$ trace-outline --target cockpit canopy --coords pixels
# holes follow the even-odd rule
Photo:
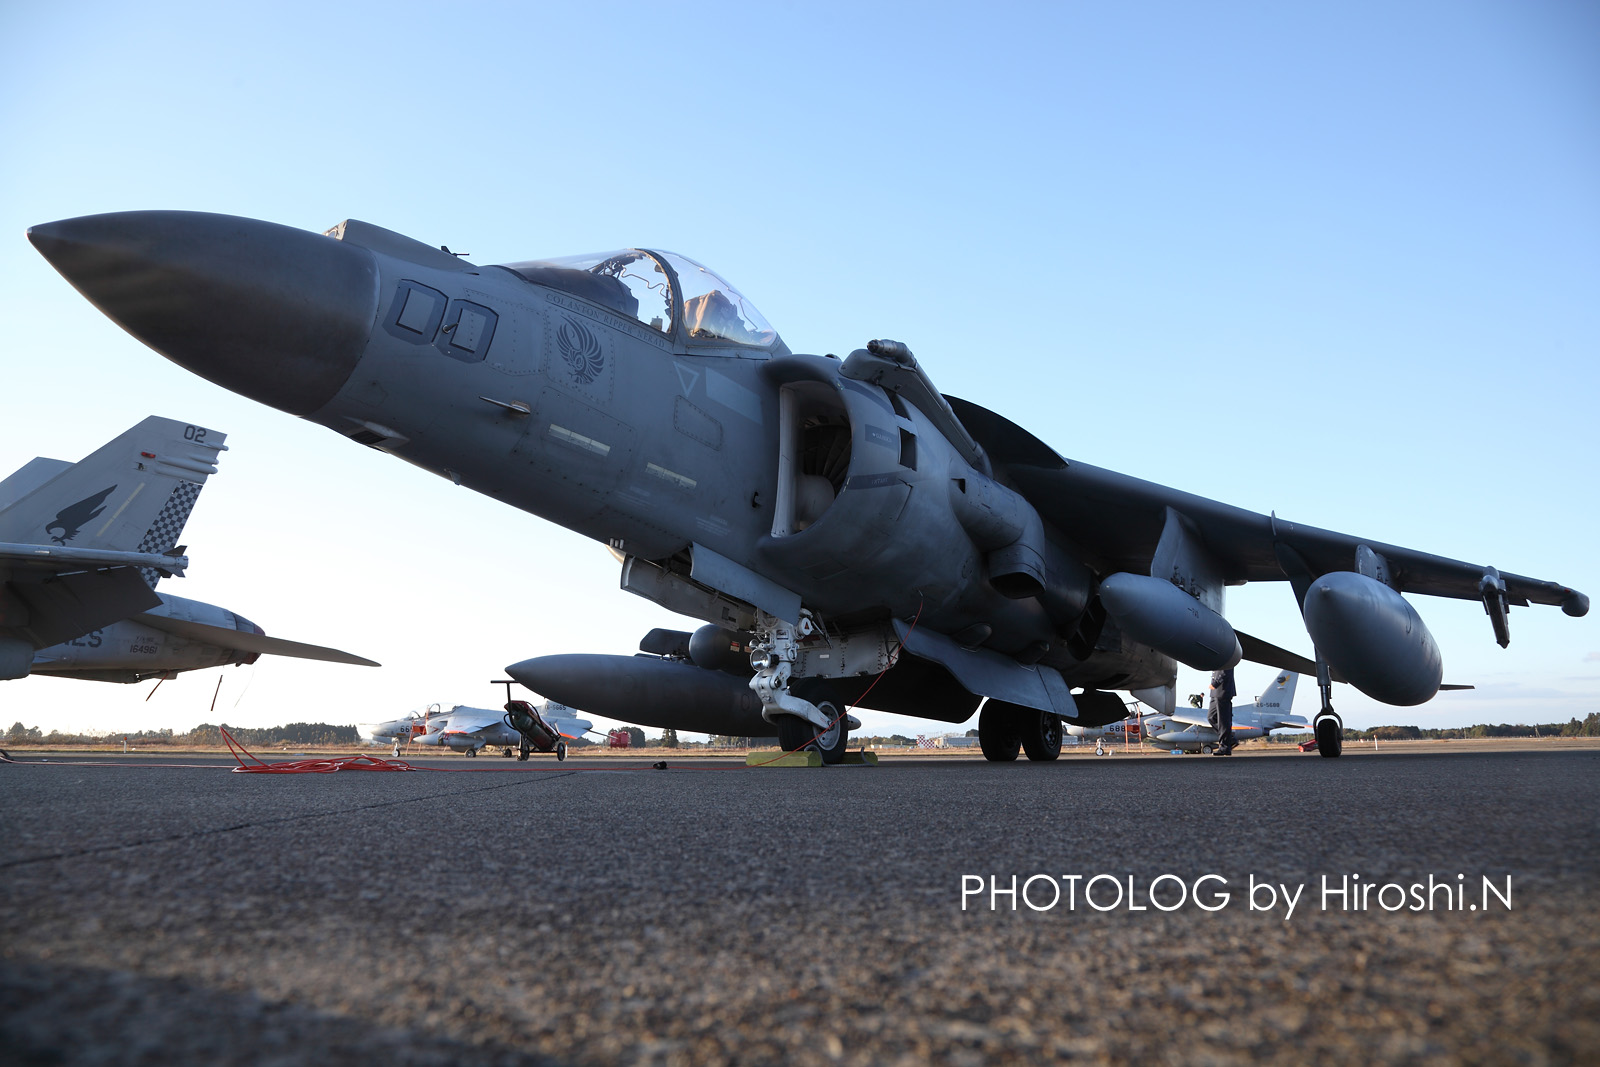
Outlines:
[[[553,288],[612,309],[670,337],[676,323],[681,323],[685,340],[690,344],[727,342],[770,349],[779,337],[756,308],[739,291],[705,266],[679,254],[638,249],[572,256],[502,265],[532,283]]]

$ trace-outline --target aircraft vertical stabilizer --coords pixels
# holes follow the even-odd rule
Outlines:
[[[206,477],[215,472],[218,454],[225,449],[226,434],[152,415],[74,465],[39,457],[0,484],[0,543],[55,545],[69,548],[164,553],[173,548]],[[148,570],[145,579],[153,585],[157,573]]]
[[[161,575],[181,572],[187,561],[172,552],[206,477],[214,472],[227,435],[200,426],[151,416],[75,464],[37,457],[0,484],[0,677],[15,677],[28,672],[24,651],[52,646],[161,603],[152,588]]]

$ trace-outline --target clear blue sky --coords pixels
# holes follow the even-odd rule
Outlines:
[[[133,341],[81,299],[22,239],[29,223],[120,209],[184,208],[246,215],[316,230],[355,216],[492,263],[642,244],[694,255],[738,284],[798,351],[846,352],[877,335],[907,340],[942,389],[1004,412],[1071,456],[1250,508],[1600,592],[1596,492],[1600,428],[1600,8],[1587,2],[1027,5],[717,4],[0,4],[0,145],[0,308],[13,333],[0,362],[0,469],[41,454],[74,460],[150,413],[227,430],[232,448],[190,520],[191,576],[162,588],[233,608],[277,635],[340,646],[385,662],[379,671],[277,660],[225,670],[216,712],[209,711],[217,671],[181,676],[158,691],[43,678],[0,684],[1,715],[51,729],[370,721],[432,701],[492,705],[503,665],[538,653],[633,650],[644,630],[676,620],[617,589],[616,567],[602,547],[192,377]],[[1447,679],[1481,688],[1394,710],[1340,687],[1350,724],[1560,720],[1600,709],[1600,612],[1576,621],[1551,608],[1512,612],[1512,648],[1500,651],[1478,604],[1416,598],[1444,653]],[[1231,590],[1229,613],[1241,630],[1309,652],[1286,584]],[[866,713],[869,729],[917,732],[935,725]],[[1271,672],[1245,665],[1239,688],[1254,694]]]

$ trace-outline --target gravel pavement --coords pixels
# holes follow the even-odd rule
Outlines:
[[[6,847],[0,858],[0,1060],[21,1064],[1038,1063],[1061,1061],[1184,1063],[1600,1063],[1600,749],[1309,757],[1079,757],[1048,764],[896,759],[876,768],[776,769],[674,759],[668,770],[575,758],[562,765],[478,760],[473,773],[239,776],[216,760],[0,766]],[[1294,909],[1250,910],[1250,880],[1301,891]],[[1373,884],[1365,911],[1320,896],[1324,878],[1333,887]],[[1481,887],[1485,878],[1513,898],[1510,909]],[[1433,909],[1411,910],[1434,877]],[[1027,901],[1005,894],[1014,875]]]

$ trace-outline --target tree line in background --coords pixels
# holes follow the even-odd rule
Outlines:
[[[1418,739],[1460,739],[1514,737],[1553,737],[1600,736],[1600,712],[1589,714],[1584,720],[1572,719],[1567,723],[1478,725],[1462,728],[1421,728],[1414,726],[1381,726],[1364,730],[1345,729],[1344,736],[1349,739],[1407,740]]]
[[[17,721],[4,736],[9,743],[35,743],[69,745],[128,741],[130,745],[223,746],[221,729],[218,725],[203,724],[186,733],[176,734],[170,729],[141,731],[107,735],[67,734],[56,730],[43,735],[38,727],[28,727]],[[299,745],[354,745],[360,740],[356,727],[321,723],[292,723],[287,725],[260,729],[226,727],[235,739],[244,746]]]

